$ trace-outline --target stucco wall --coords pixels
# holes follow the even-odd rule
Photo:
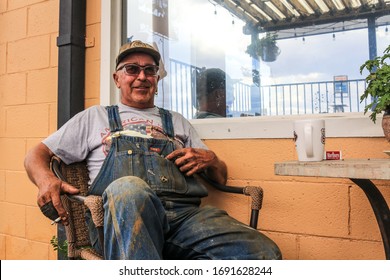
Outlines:
[[[57,107],[57,48],[59,0],[0,0],[0,173],[0,259],[56,259],[56,254],[49,243],[52,236],[56,234],[56,229],[40,212],[36,204],[37,189],[28,179],[23,167],[23,162],[26,151],[56,129]],[[384,255],[379,233],[372,211],[362,191],[347,180],[310,178],[278,177],[273,174],[273,163],[277,161],[292,160],[295,156],[291,139],[252,139],[248,140],[209,140],[205,142],[229,165],[229,183],[236,185],[261,185],[266,193],[260,216],[259,229],[272,238],[279,244],[286,259],[383,259]],[[100,0],[87,0],[87,7],[86,96],[86,107],[99,103],[100,43]],[[342,149],[344,158],[363,157],[385,157],[382,151],[388,149],[388,143],[382,138],[342,139],[332,138],[327,140],[327,149]],[[249,198],[236,195],[216,193],[212,190],[206,202],[223,207],[233,216],[245,222],[249,219]],[[380,182],[380,187],[389,203],[390,189],[384,185],[388,182]]]

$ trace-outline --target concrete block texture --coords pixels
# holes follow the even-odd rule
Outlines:
[[[47,68],[50,64],[50,35],[44,35],[40,36],[32,37],[8,43],[7,68],[7,72],[10,73],[20,72],[37,69]]]
[[[58,83],[57,85],[58,73],[57,68],[48,68],[31,71],[27,74],[27,96],[26,100],[28,104],[43,103],[57,102],[57,91]]]
[[[7,46],[4,42],[4,44],[0,43],[0,61],[5,62],[7,58],[6,53]],[[2,75],[6,73],[6,63],[0,63],[0,75]],[[0,98],[2,93],[0,90]]]
[[[24,171],[24,167],[23,163],[25,155],[25,140],[21,138],[0,138],[0,152],[1,156],[0,165],[0,170],[17,171]]]
[[[6,236],[1,234],[0,235],[0,260],[5,260],[6,258]]]
[[[22,105],[26,103],[27,76],[27,73],[13,73],[15,74],[4,75],[0,76],[0,91],[2,94],[2,101],[5,106],[18,105]]]
[[[52,237],[57,235],[57,225],[51,225],[51,221],[47,218],[43,216],[38,206],[27,206],[26,209],[26,239],[44,243],[49,243]]]
[[[57,33],[59,28],[58,26],[59,18],[59,13],[54,13],[51,11],[59,11],[59,5],[60,1],[45,1],[36,5],[32,5],[28,7],[28,36],[35,36],[53,33]]]
[[[20,9],[21,8],[25,7],[29,7],[33,5],[38,4],[42,2],[48,1],[46,0],[8,0],[8,10]],[[54,0],[49,0],[52,1],[56,1]]]
[[[0,34],[0,43],[10,42],[26,38],[27,34],[27,8],[23,8],[15,10],[6,12],[0,14],[0,26],[9,28],[2,28]],[[0,1],[3,2],[5,1]]]
[[[99,84],[100,78],[100,61],[89,61],[91,62],[86,62],[86,66],[85,87],[85,98],[88,99],[96,99],[100,97],[100,82]]]
[[[374,241],[356,240],[333,238],[306,236],[301,236],[299,239],[299,254],[298,259],[307,260],[368,260],[385,259],[385,256],[383,246],[381,242]]]
[[[49,131],[49,105],[41,103],[37,104],[21,106],[15,106],[6,108],[6,128],[5,136],[10,137],[44,137],[48,135]]]
[[[259,225],[260,230],[265,231],[279,244],[287,259],[384,259],[383,246],[377,222],[367,199],[361,189],[348,179],[336,179],[330,178],[278,176],[274,175],[274,162],[296,160],[293,144],[287,139],[253,139],[251,140],[207,140],[206,144],[222,159],[227,163],[229,170],[229,181],[240,182],[244,184],[259,185],[263,187],[264,193],[263,209],[261,211]],[[388,143],[380,138],[367,138],[359,139],[349,138],[338,139],[332,138],[327,140],[327,148],[335,150],[342,150],[344,158],[387,158],[383,152],[387,147]],[[375,182],[389,204],[390,190],[386,181]],[[361,144],[368,148],[361,152]],[[238,208],[233,208],[231,212],[233,216]],[[212,198],[209,203],[217,203]]]
[[[0,221],[1,219],[0,228],[0,234],[3,234],[12,236],[16,236],[21,238],[25,238],[26,232],[25,228],[26,226],[26,217],[25,206],[17,204],[4,202],[0,202]]]
[[[5,172],[4,170],[0,170],[0,202],[4,202],[5,200],[6,191],[5,178]]]
[[[6,254],[5,258],[8,260],[49,260],[49,253],[52,249],[50,244],[28,240],[29,239],[20,238],[13,236],[6,236],[6,245],[5,243],[6,250]]]
[[[10,203],[20,204],[25,205],[36,206],[37,204],[36,199],[38,190],[36,186],[30,181],[25,171],[7,171],[5,176],[6,186],[5,188],[6,192],[6,201]]]

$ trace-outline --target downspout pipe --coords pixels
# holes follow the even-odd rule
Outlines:
[[[59,21],[59,36],[57,37],[58,57],[58,89],[57,128],[59,128],[76,114],[84,109],[85,83],[85,45],[86,23],[86,0],[60,0]],[[59,225],[57,230],[58,244],[62,244],[66,239],[66,234],[63,226]],[[58,249],[57,259],[67,259],[66,254]]]
[[[73,116],[84,109],[85,65],[85,44],[86,22],[86,0],[60,0],[59,35],[57,38],[58,54],[58,110],[57,127],[60,127]]]

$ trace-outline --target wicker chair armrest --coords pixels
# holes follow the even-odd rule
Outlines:
[[[203,180],[209,184],[211,186],[223,192],[234,193],[240,194],[244,194],[244,189],[243,187],[231,186],[219,184],[219,183],[209,178],[203,173],[199,173],[198,176]]]
[[[208,178],[204,173],[200,173],[199,176],[202,180],[206,181],[209,185],[223,192],[234,193],[239,194],[243,194],[251,197],[251,205],[250,226],[256,229],[257,227],[259,212],[262,206],[263,196],[263,189],[258,186],[249,186],[245,187],[229,186],[220,184]]]
[[[51,169],[58,179],[59,178],[61,180],[66,182],[66,180],[64,176],[61,171],[60,164],[61,164],[61,160],[58,157],[54,156],[53,156],[50,163],[51,165]]]
[[[94,250],[95,249],[89,248],[84,248],[79,251],[80,258],[87,260],[103,260],[103,257]]]
[[[263,196],[263,189],[259,186],[246,186],[248,187],[244,187],[243,193],[248,196],[250,196],[252,201],[251,205],[251,209],[255,210],[259,210],[262,208]]]
[[[104,223],[104,215],[102,197],[100,196],[90,195],[86,197],[85,196],[84,204],[87,206],[91,213],[92,219],[96,227],[103,227]]]

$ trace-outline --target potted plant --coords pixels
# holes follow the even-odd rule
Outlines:
[[[369,73],[366,78],[367,87],[366,88],[363,95],[359,98],[362,103],[365,99],[368,103],[365,107],[364,111],[365,115],[369,110],[371,111],[370,118],[375,124],[377,118],[377,114],[383,113],[382,125],[384,132],[386,138],[390,141],[390,66],[388,63],[390,60],[390,44],[384,51],[383,55],[367,61],[360,67],[360,73],[362,74],[364,69],[368,70]]]
[[[257,36],[255,40],[253,40],[251,44],[247,46],[246,54],[247,52],[251,57],[256,58],[260,57],[263,61],[268,62],[274,62],[280,53],[280,50],[276,43],[277,35],[277,34],[266,33],[266,34],[263,38],[259,39]]]

